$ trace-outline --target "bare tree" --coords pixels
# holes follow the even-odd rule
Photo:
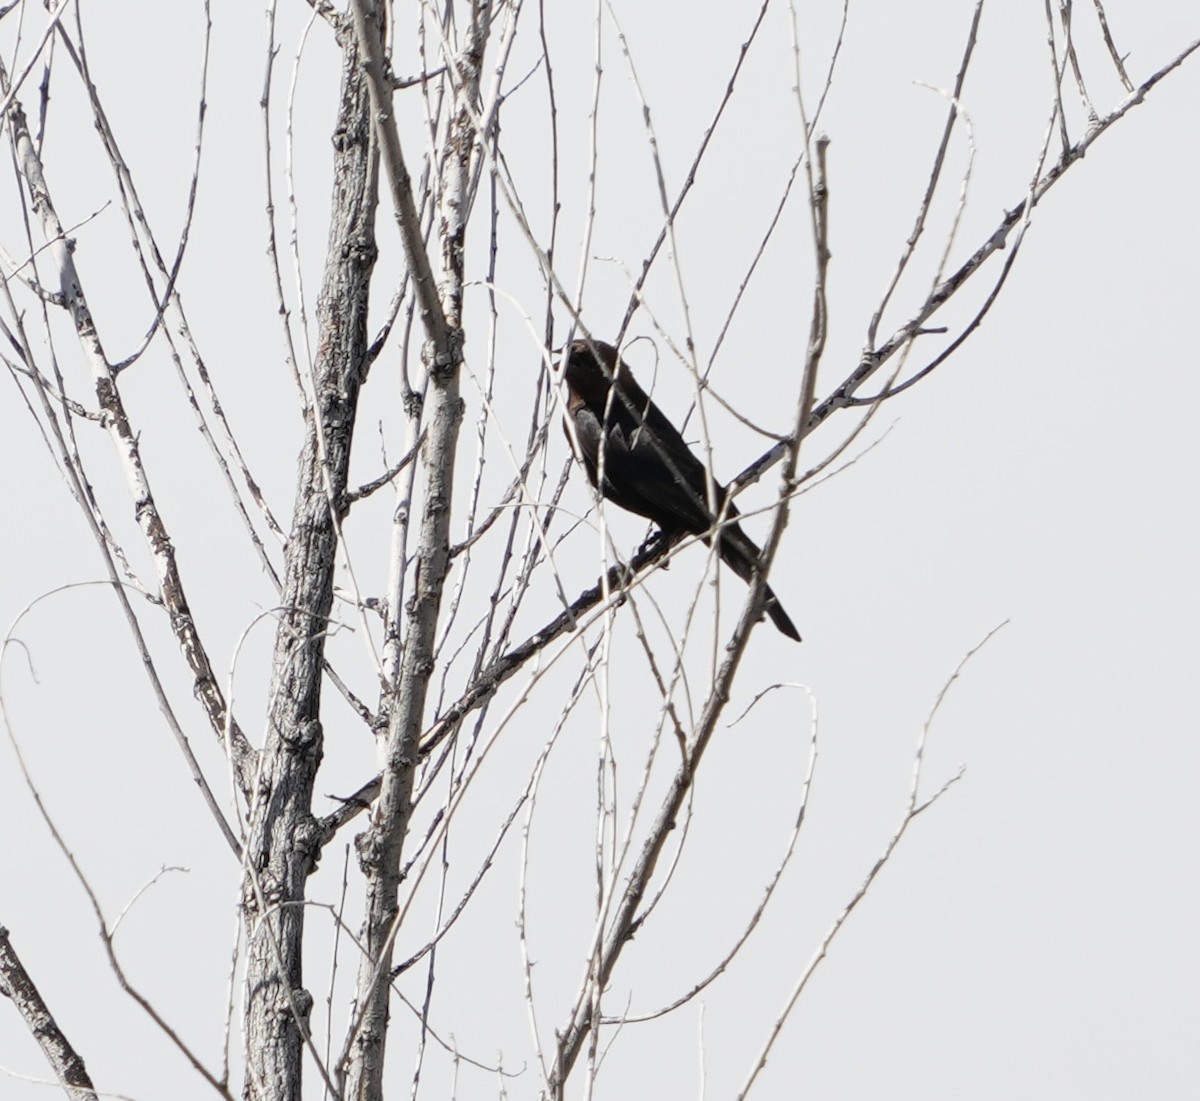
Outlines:
[[[89,897],[112,975],[185,1063],[218,1096],[270,1101],[316,1095],[374,1101],[407,1088],[445,1095],[468,1072],[471,1095],[592,1096],[611,1046],[636,1020],[665,1017],[716,982],[755,934],[794,855],[814,773],[816,722],[798,743],[796,797],[777,859],[726,948],[654,1011],[621,1000],[612,986],[640,930],[669,909],[715,734],[739,685],[756,703],[784,685],[746,661],[797,496],[869,449],[874,413],[946,363],[979,329],[1016,267],[1036,207],[1085,154],[1200,46],[1196,41],[1136,74],[1127,68],[1102,6],[1045,5],[1047,111],[1029,137],[1025,184],[974,240],[964,220],[974,147],[964,106],[985,31],[982,0],[955,26],[939,132],[893,276],[867,318],[863,353],[852,365],[829,361],[830,266],[838,224],[837,140],[822,127],[852,30],[847,2],[816,67],[795,6],[744,11],[724,66],[686,90],[708,113],[682,164],[656,131],[648,79],[661,61],[607,3],[591,14],[509,2],[401,6],[370,0],[268,6],[260,165],[239,184],[247,211],[266,206],[267,264],[277,316],[271,363],[219,363],[221,294],[190,289],[211,165],[210,51],[224,48],[207,6],[187,36],[204,50],[196,79],[194,152],[181,223],[170,229],[144,187],[155,157],[131,154],[105,88],[134,45],[83,26],[91,13],[66,2],[4,7],[0,25],[10,36],[0,80],[11,167],[3,258],[4,359],[14,388],[87,528],[165,728],[172,736],[239,888],[220,1055],[123,964],[100,871],[78,859],[33,769],[25,776],[60,852]],[[619,345],[716,475],[712,425],[731,416],[771,442],[730,484],[734,496],[771,474],[751,509],[764,552],[748,587],[719,576],[716,553],[691,540],[628,540],[626,522],[599,501],[582,520],[558,426],[563,401],[553,351],[572,335]],[[771,56],[794,85],[772,145],[791,165],[768,180],[776,196],[716,323],[698,315],[681,229],[754,69]],[[759,267],[790,217],[806,228],[788,270],[807,315],[775,335],[774,419],[762,428],[738,409],[767,375],[717,373]],[[597,726],[589,861],[561,861],[534,828],[540,806],[564,799],[554,773],[565,731]],[[29,1024],[70,1096],[91,1096],[89,1022],[61,1029],[4,934],[0,990],[37,1009]],[[921,785],[922,733],[908,802],[879,859],[801,967],[738,1093],[748,1094],[830,944],[916,818],[951,784]],[[592,244],[606,201],[635,205],[659,227],[647,247],[605,267]],[[605,109],[620,87],[643,127],[637,171],[606,168]],[[591,900],[584,914],[566,908],[557,963],[541,970],[532,939],[560,875]],[[472,986],[474,961],[504,948],[521,962],[506,1001]],[[200,489],[189,491],[173,442],[184,414],[208,451]],[[460,1050],[454,1037],[476,996],[498,1024],[489,1050]],[[315,305],[310,298],[314,187],[328,174],[328,217]],[[290,408],[257,408],[238,372],[291,379]],[[235,573],[255,595],[231,604],[232,630],[209,604]],[[60,146],[60,127],[109,169],[106,179],[71,167],[94,162]],[[122,259],[97,254],[100,229],[116,225]],[[525,1014],[525,1050],[512,1055],[510,1025]],[[517,906],[496,904],[500,864]],[[6,636],[6,662],[16,662],[22,620]],[[211,949],[229,935],[225,927],[194,932]],[[29,734],[4,713],[16,755]],[[1080,23],[1102,50],[1075,48]]]

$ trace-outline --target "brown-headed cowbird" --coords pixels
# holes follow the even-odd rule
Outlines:
[[[711,488],[717,510],[710,509],[707,470],[674,427],[636,382],[613,345],[576,339],[564,352],[560,363],[569,393],[567,411],[575,432],[563,424],[572,447],[592,483],[605,498],[627,510],[654,521],[670,539],[697,534],[709,545],[719,516],[718,552],[722,560],[742,579],[749,582],[762,552],[735,520],[739,514],[723,487],[714,481]],[[778,629],[788,637],[800,642],[799,633],[770,588],[766,587],[764,609]],[[603,483],[597,481],[603,464]]]

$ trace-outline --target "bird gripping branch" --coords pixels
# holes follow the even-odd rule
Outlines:
[[[657,524],[669,538],[697,535],[710,545],[715,534],[719,556],[742,580],[749,582],[760,564],[761,550],[745,533],[736,519],[739,513],[722,484],[711,482],[716,511],[710,506],[710,482],[706,466],[694,455],[678,431],[639,386],[614,346],[598,341],[575,340],[566,348],[560,363],[569,394],[566,413],[575,431],[563,426],[577,459],[582,463],[590,481],[604,498]],[[800,642],[800,635],[769,586],[764,589],[764,610],[783,635]]]

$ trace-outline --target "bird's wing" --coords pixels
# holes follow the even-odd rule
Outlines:
[[[605,421],[589,406],[580,406],[572,413],[582,457],[594,486],[597,482],[602,449],[604,472],[603,496],[623,508],[649,518],[669,533],[702,533],[712,525],[713,517],[706,500],[706,471],[679,434],[654,405],[636,412],[617,399],[612,402]],[[718,501],[724,492],[717,486]]]

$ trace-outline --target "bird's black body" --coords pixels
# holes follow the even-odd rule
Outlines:
[[[738,512],[721,484],[709,481],[707,471],[672,424],[642,390],[613,346],[601,342],[573,341],[563,354],[562,367],[569,394],[567,412],[575,430],[566,433],[593,486],[610,502],[653,521],[671,538],[697,534],[710,544],[714,525],[721,520],[718,549],[721,558],[742,579],[749,582],[762,552],[736,521]],[[796,628],[769,587],[765,591],[764,609],[781,633],[800,641]]]

